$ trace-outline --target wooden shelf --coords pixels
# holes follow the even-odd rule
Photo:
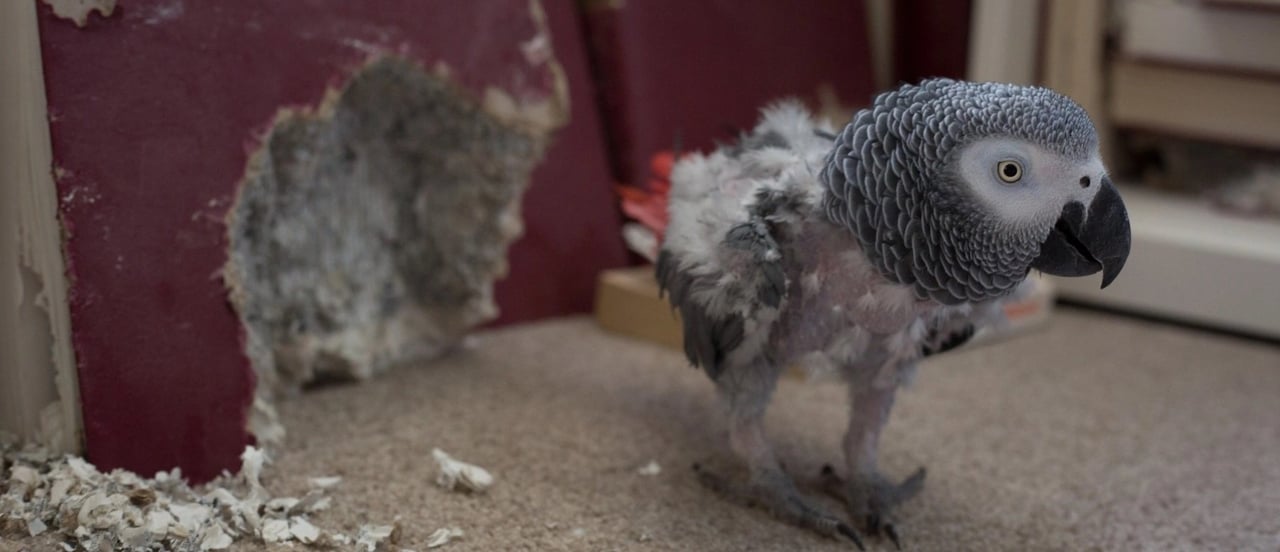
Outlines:
[[[1133,234],[1132,252],[1121,276],[1107,290],[1098,290],[1099,278],[1056,279],[1060,296],[1078,301],[1280,339],[1280,222],[1247,219],[1222,213],[1195,200],[1124,186],[1121,191],[1130,214]]]
[[[1115,126],[1144,129],[1196,139],[1209,139],[1225,143],[1275,149],[1280,149],[1280,88],[1280,81],[1183,67],[1146,64],[1129,60],[1117,60],[1110,65],[1110,81],[1109,116]]]

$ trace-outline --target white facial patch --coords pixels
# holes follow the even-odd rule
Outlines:
[[[980,203],[995,213],[1000,220],[1013,224],[1022,224],[1055,220],[1069,202],[1078,201],[1087,207],[1095,194],[1106,172],[1098,153],[1085,161],[1073,161],[1030,142],[1003,137],[981,139],[969,145],[960,152],[959,167],[960,185],[965,187]],[[1015,182],[1006,181],[1015,171],[1005,166],[1013,162],[1019,170]],[[1006,171],[1003,179],[999,173],[1002,170]]]

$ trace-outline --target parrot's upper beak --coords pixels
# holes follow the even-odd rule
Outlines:
[[[1101,270],[1103,274],[1102,288],[1106,287],[1118,276],[1126,261],[1131,245],[1131,234],[1128,214],[1119,194],[1109,178],[1101,179],[1100,188],[1087,209],[1080,203],[1074,202],[1067,205],[1043,244],[1040,253],[1030,266],[1047,274],[1070,277],[1091,275]]]

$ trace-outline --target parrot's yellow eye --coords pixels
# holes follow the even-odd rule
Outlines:
[[[1002,181],[1006,183],[1013,183],[1017,182],[1022,178],[1023,172],[1023,168],[1019,162],[1010,160],[1005,160],[998,163],[996,169],[997,174]]]

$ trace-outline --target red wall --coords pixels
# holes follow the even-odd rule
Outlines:
[[[518,46],[536,33],[527,0],[474,2],[385,0],[376,4],[341,0],[173,2],[142,0],[121,4],[110,18],[93,17],[84,29],[56,17],[41,3],[40,24],[61,215],[65,226],[73,336],[79,374],[88,458],[104,469],[124,467],[146,474],[177,465],[200,481],[238,464],[237,456],[250,439],[243,426],[255,379],[241,348],[241,329],[219,274],[227,256],[224,218],[256,138],[282,106],[317,104],[325,90],[378,51],[399,53],[430,66],[443,59],[462,83],[476,92],[491,83],[520,95],[549,95],[551,74],[532,73]],[[526,202],[527,236],[512,250],[512,275],[498,291],[509,321],[583,310],[589,302],[591,277],[601,267],[623,262],[617,216],[608,192],[596,123],[592,122],[581,53],[574,54],[577,30],[569,0],[544,2],[575,85],[575,120],[538,175]]]
[[[684,149],[709,149],[715,142],[732,140],[736,131],[753,127],[763,104],[787,96],[798,96],[815,105],[819,86],[830,85],[848,107],[867,105],[873,92],[865,3],[859,0],[810,0],[795,2],[768,0],[715,0],[701,1],[653,0],[620,2],[592,2],[586,24],[597,77],[600,84],[602,109],[609,129],[615,175],[620,181],[639,185],[647,180],[648,161],[655,151],[671,149],[678,140]]]
[[[894,45],[895,51],[895,78],[900,82],[916,82],[924,78],[937,77],[964,78],[966,73],[971,7],[971,0],[894,0],[895,23]]]
[[[510,276],[496,283],[495,298],[501,310],[498,325],[591,311],[597,275],[600,270],[625,265],[627,260],[620,232],[621,216],[611,189],[612,180],[607,159],[607,148],[581,29],[580,15],[571,0],[544,1],[555,52],[568,78],[571,105],[570,124],[559,132],[543,163],[535,171],[531,186],[525,197],[522,212],[526,224],[525,233],[509,250]]]

